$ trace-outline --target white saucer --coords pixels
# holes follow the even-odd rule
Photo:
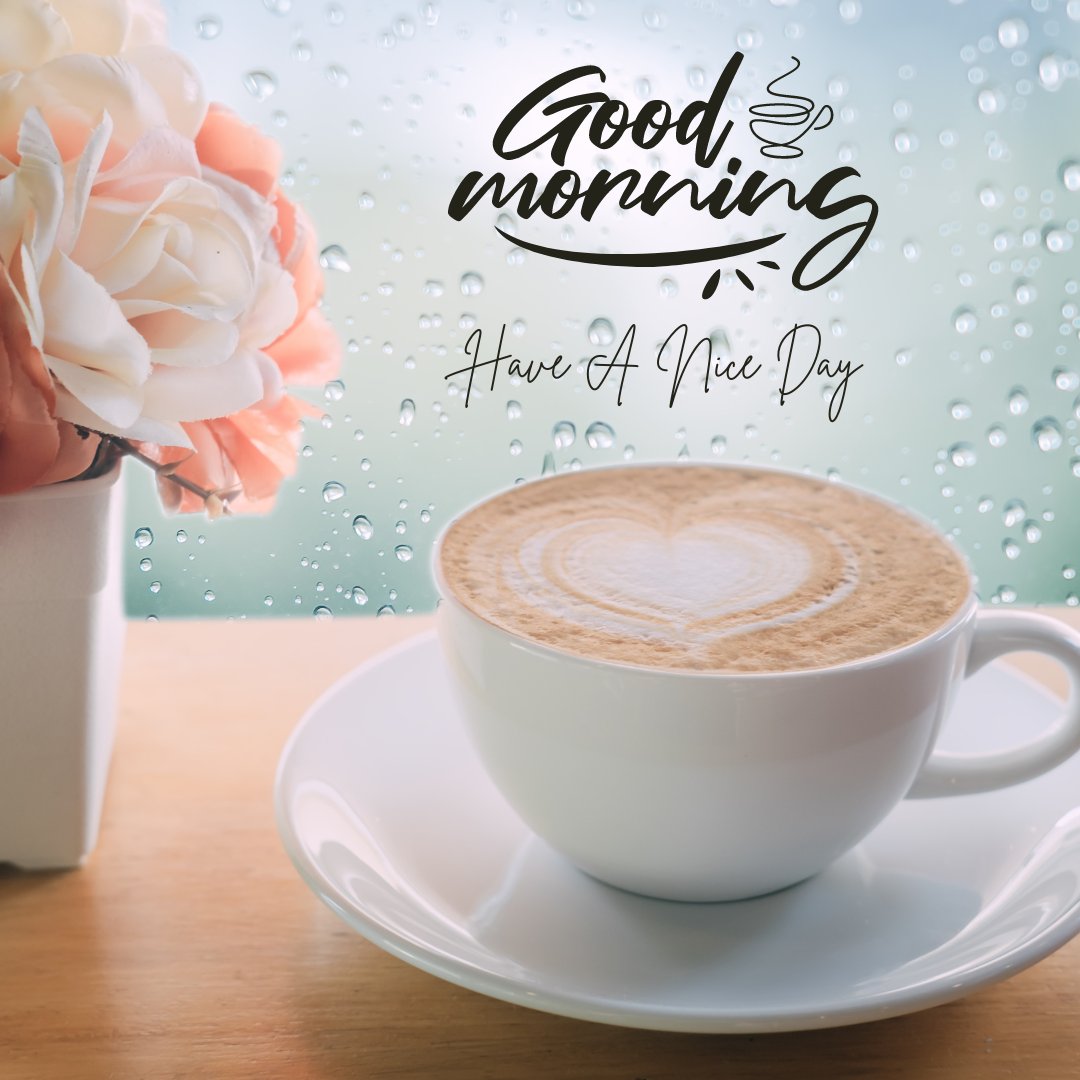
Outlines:
[[[758,1032],[823,1027],[871,1020],[933,1006],[1012,975],[1056,950],[1080,930],[1080,756],[1034,781],[998,793],[902,804],[863,844],[813,880],[765,898],[728,904],[682,904],[642,898],[608,887],[577,871],[529,833],[483,774],[452,708],[437,642],[426,634],[362,667],[337,684],[310,710],[284,750],[274,791],[278,826],[288,853],[306,882],[342,918],[381,948],[435,975],[494,997],[563,1015],[635,1027],[704,1032]],[[1005,667],[989,667],[965,685],[942,745],[970,751],[1004,745],[1055,719],[1060,707],[1041,689]]]

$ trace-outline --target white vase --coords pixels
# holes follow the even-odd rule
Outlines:
[[[31,869],[80,866],[96,843],[113,740],[124,628],[121,571],[122,488],[119,463],[108,474],[92,479],[66,482],[0,498],[0,861]]]

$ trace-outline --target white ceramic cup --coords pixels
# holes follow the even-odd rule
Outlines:
[[[481,761],[508,802],[532,830],[586,872],[607,883],[650,896],[695,901],[738,900],[786,887],[815,874],[864,838],[902,798],[966,795],[1033,779],[1080,750],[1080,635],[1050,618],[1026,612],[980,609],[973,594],[951,620],[914,643],[872,657],[808,671],[745,674],[691,672],[641,667],[554,650],[497,627],[465,607],[448,588],[439,559],[436,547],[435,574],[443,598],[438,613],[439,634],[461,713]],[[1039,651],[1059,661],[1069,672],[1073,690],[1060,722],[1022,746],[982,755],[953,755],[932,750],[960,682],[997,656],[1018,651]]]

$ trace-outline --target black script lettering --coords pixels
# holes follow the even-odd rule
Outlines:
[[[499,364],[502,360],[511,359],[510,354],[503,354],[503,343],[506,327],[505,322],[500,331],[499,343],[496,356],[483,362],[479,361],[479,353],[482,340],[482,332],[479,327],[472,332],[466,342],[464,349],[465,355],[471,357],[471,365],[449,373],[445,376],[446,380],[468,373],[468,381],[464,404],[467,409],[469,405],[475,375],[478,370],[491,366],[491,379],[490,390],[494,391]]]
[[[586,368],[586,379],[591,390],[596,391],[602,387],[613,368],[621,368],[616,404],[621,407],[627,371],[640,365],[631,362],[632,347],[636,333],[636,324],[631,324],[623,336],[613,356],[609,359],[606,354],[596,354],[589,359]],[[594,380],[594,369],[598,374]]]
[[[823,375],[827,378],[840,378],[829,400],[828,415],[830,422],[835,422],[839,417],[846,395],[848,381],[853,374],[862,368],[862,364],[852,367],[850,362],[838,361],[834,366],[828,359],[820,357],[822,339],[820,331],[811,323],[796,325],[782,337],[777,350],[777,358],[784,366],[780,392],[780,404],[802,387],[813,374]],[[812,352],[807,362],[805,354],[797,364],[797,370],[805,369],[797,381],[792,382],[797,347],[803,353],[809,353],[809,349],[800,349],[799,337],[811,344]]]
[[[688,334],[688,326],[684,323],[676,327],[663,342],[658,350],[656,363],[659,370],[666,373],[668,369],[663,362],[664,355],[674,338],[681,333],[681,339],[676,360],[669,399],[669,408],[673,407],[687,369],[700,348],[704,345],[706,352],[706,368],[710,367],[712,360],[712,344],[708,337],[701,338],[687,354],[686,349]]]

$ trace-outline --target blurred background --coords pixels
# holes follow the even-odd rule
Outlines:
[[[147,472],[128,466],[127,607],[133,616],[327,617],[431,611],[436,598],[429,567],[432,540],[450,517],[477,498],[525,477],[628,459],[760,462],[837,477],[903,502],[937,523],[970,558],[987,603],[1080,602],[1080,235],[1080,0],[871,2],[530,0],[400,3],[306,0],[167,0],[173,44],[196,62],[211,93],[283,144],[283,186],[316,220],[326,278],[325,306],[346,347],[340,379],[309,395],[323,415],[308,422],[299,467],[269,516],[220,520],[162,515]],[[842,163],[860,170],[837,194],[869,193],[881,204],[878,224],[857,262],[823,288],[801,293],[790,285],[790,264],[827,228],[781,208],[718,224],[676,200],[655,219],[603,209],[592,223],[519,218],[486,202],[457,223],[445,211],[458,180],[471,169],[552,172],[544,155],[498,164],[490,139],[507,109],[546,78],[581,63],[603,68],[606,92],[636,108],[653,97],[681,106],[707,96],[735,48],[747,55],[725,107],[737,126],[717,168],[734,152],[803,188]],[[586,249],[680,249],[774,229],[789,232],[785,273],[761,272],[750,292],[728,272],[709,301],[700,294],[713,267],[615,268],[554,261],[504,240],[494,225],[523,240]],[[765,84],[791,67],[793,54],[803,65],[787,84],[835,112],[833,125],[804,139],[802,159],[766,162],[747,133],[748,107],[769,100]],[[657,345],[681,322],[725,356],[755,355],[764,367],[755,380],[702,390],[699,364],[669,409],[670,378],[655,368]],[[833,383],[815,376],[781,406],[776,344],[796,320],[822,329],[824,355],[856,365],[838,421],[826,418]],[[571,359],[576,368],[562,381],[477,383],[466,410],[463,345],[477,327],[489,357],[505,324],[507,349],[525,360]],[[566,163],[588,177],[600,167],[657,169],[715,184],[670,137],[649,152],[624,141],[603,152],[579,138]],[[631,323],[637,326],[635,357],[643,366],[617,406],[614,380],[597,393],[588,389],[582,360],[613,348]]]

